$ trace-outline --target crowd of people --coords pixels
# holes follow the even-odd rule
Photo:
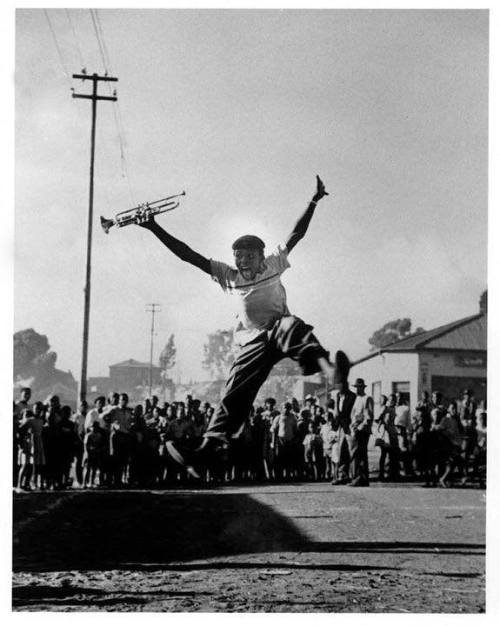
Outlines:
[[[345,384],[322,406],[315,397],[307,396],[301,405],[295,398],[278,408],[274,398],[267,398],[263,406],[256,406],[229,444],[221,444],[216,463],[206,469],[203,479],[208,484],[235,481],[328,481],[336,485],[366,486],[376,478],[381,481],[420,481],[427,486],[447,487],[453,484],[477,484],[484,488],[486,473],[486,407],[484,402],[477,403],[468,389],[461,399],[444,406],[441,392],[425,393],[412,413],[401,393],[382,397],[376,405],[367,393],[363,379],[357,378],[352,390]],[[189,484],[190,477],[169,458],[166,445],[168,441],[197,447],[214,412],[214,407],[191,396],[182,401],[160,403],[156,396],[131,408],[126,392],[96,397],[92,407],[82,401],[75,413],[55,395],[44,401],[31,402],[31,389],[23,388],[19,401],[14,403],[14,423],[13,476],[15,490],[83,488],[152,488]]]

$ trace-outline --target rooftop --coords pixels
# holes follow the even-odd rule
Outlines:
[[[415,352],[423,350],[448,350],[487,351],[487,319],[485,314],[479,313],[438,327],[431,330],[412,335],[387,345],[354,362],[359,363],[385,352]]]
[[[128,360],[115,364],[109,366],[110,368],[114,368],[118,367],[123,368],[150,368],[150,363],[140,362],[136,360],[132,359],[128,359]],[[153,369],[158,367],[157,365],[153,365]]]

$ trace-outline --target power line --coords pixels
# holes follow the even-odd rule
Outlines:
[[[66,16],[73,34],[73,36],[76,46],[80,60],[80,64],[82,69],[86,68],[85,67],[85,63],[84,61],[82,52],[78,37],[75,29],[68,9],[65,9]]]
[[[117,101],[113,107],[113,114],[117,133],[119,141],[121,166],[122,170],[122,175],[126,180],[131,203],[134,204],[134,196],[132,191],[125,150],[124,130],[121,118],[121,110]],[[96,38],[98,43],[101,59],[103,63],[106,74],[111,70],[111,65],[108,50],[105,41],[104,34],[98,13],[96,9],[89,9],[93,24]],[[108,86],[111,94],[111,85]]]
[[[96,19],[94,15],[94,11],[91,9],[89,9],[93,24],[95,33],[99,48],[101,59],[103,64],[106,76],[108,73],[108,69],[107,64],[105,59],[104,50],[102,44],[101,39],[99,35]]]
[[[101,22],[98,10],[94,9],[93,11],[94,13],[98,29],[101,37],[101,41],[105,59],[108,67],[111,72],[111,67],[110,58],[106,44],[103,31]]]
[[[53,27],[47,11],[48,10],[44,9],[44,13],[50,30],[52,35],[53,39],[59,58],[63,71],[68,81],[71,86],[71,80],[69,72],[64,61],[61,49],[59,45],[55,31]]]

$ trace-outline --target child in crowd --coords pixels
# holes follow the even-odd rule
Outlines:
[[[21,492],[31,490],[30,484],[33,468],[33,455],[34,451],[33,442],[33,419],[34,415],[31,409],[24,409],[19,423],[18,434],[18,461],[19,469],[17,491]]]
[[[98,421],[94,421],[91,428],[91,432],[87,434],[85,442],[85,458],[84,463],[85,467],[84,482],[84,487],[95,487],[97,476],[101,477],[102,466],[104,447],[106,443],[106,439]]]

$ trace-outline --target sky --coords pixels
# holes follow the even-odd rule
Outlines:
[[[14,331],[29,327],[45,335],[58,355],[57,366],[80,377],[90,146],[90,101],[72,98],[70,92],[89,93],[90,84],[70,78],[82,69],[117,76],[118,103],[99,102],[97,116],[89,376],[107,375],[109,365],[130,358],[148,362],[151,318],[146,309],[149,302],[161,303],[155,339],[155,360],[170,334],[175,332],[179,365],[175,374],[186,380],[204,378],[201,361],[207,333],[233,325],[232,304],[208,276],[177,259],[149,233],[134,226],[102,233],[98,215],[110,216],[140,203],[187,191],[180,208],[157,218],[162,226],[206,256],[231,263],[231,242],[247,231],[263,237],[270,251],[286,238],[314,192],[316,173],[322,177],[330,194],[318,206],[306,236],[290,254],[291,267],[283,276],[291,311],[314,325],[321,342],[332,351],[342,347],[353,359],[368,353],[370,335],[390,319],[410,316],[414,325],[428,329],[477,312],[480,294],[487,286],[488,118],[488,12],[464,10],[158,10],[100,9],[93,16],[103,35],[100,48],[89,9],[18,9],[16,18],[15,147]],[[101,83],[98,91],[109,96],[108,86]]]

